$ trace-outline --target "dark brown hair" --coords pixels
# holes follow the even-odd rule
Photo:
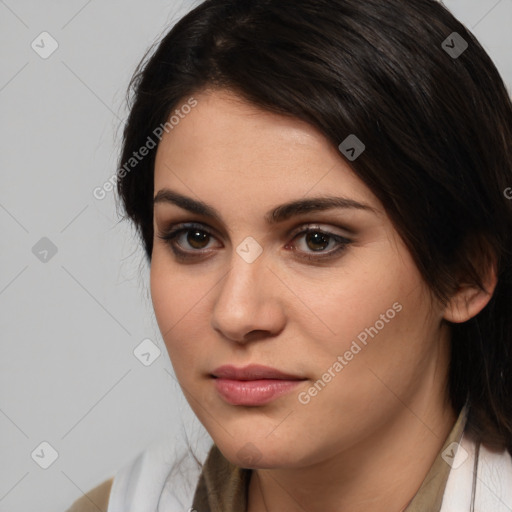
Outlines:
[[[262,109],[299,118],[318,128],[335,147],[353,133],[365,144],[366,150],[350,165],[354,172],[378,197],[411,253],[422,276],[436,297],[445,303],[460,283],[474,283],[483,289],[482,276],[494,259],[499,282],[488,305],[470,321],[451,325],[451,359],[448,391],[455,411],[469,404],[468,430],[487,445],[507,448],[512,454],[512,203],[503,193],[512,183],[512,105],[504,83],[493,63],[476,39],[440,2],[428,0],[206,0],[177,23],[156,47],[148,52],[132,78],[130,112],[124,132],[120,169],[184,100],[206,88],[228,88]],[[119,172],[117,186],[127,217],[135,223],[150,263],[153,240],[154,149],[129,172]],[[460,56],[447,51],[445,39],[453,46],[454,31],[468,44]]]

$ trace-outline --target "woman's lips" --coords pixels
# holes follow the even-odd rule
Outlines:
[[[256,406],[265,404],[290,391],[304,380],[269,379],[247,380],[236,380],[224,378],[214,378],[214,384],[221,397],[227,402],[232,405]]]
[[[266,366],[253,364],[248,366],[238,368],[232,365],[223,365],[212,372],[211,376],[218,392],[223,399],[230,404],[235,405],[257,406],[265,404],[290,391],[306,379]]]
[[[295,375],[267,366],[256,364],[251,364],[244,367],[237,367],[233,365],[223,365],[215,369],[211,374],[214,377],[224,378],[243,381],[246,380],[272,379],[299,380],[304,378],[296,375]]]

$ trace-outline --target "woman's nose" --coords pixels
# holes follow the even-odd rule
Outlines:
[[[251,340],[274,336],[282,330],[285,322],[285,316],[282,302],[284,297],[283,285],[270,268],[265,258],[261,256],[252,261],[239,255],[235,254],[232,260],[230,269],[220,281],[216,290],[216,294],[211,321],[212,327],[226,338],[239,343],[245,343]]]

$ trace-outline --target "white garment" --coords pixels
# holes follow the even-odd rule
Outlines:
[[[478,467],[475,491],[475,512],[512,512],[512,459],[508,451],[491,452],[481,444],[478,456]],[[463,435],[448,477],[442,504],[441,512],[460,512],[471,511],[471,502],[473,483],[473,478],[476,450],[476,444]]]
[[[177,457],[172,455],[176,439],[170,437],[155,441],[115,474],[110,494],[107,512],[191,512],[192,505],[195,489],[201,473],[201,468],[197,465],[189,451],[184,452],[185,460],[177,469],[176,476],[170,474],[172,470],[176,468]]]
[[[163,441],[155,442],[115,474],[107,512],[191,512],[194,493],[201,470],[191,456],[187,456],[175,476],[170,477],[170,472],[177,459],[171,457],[174,440],[170,438]],[[475,505],[474,512],[512,512],[512,459],[506,450],[499,453],[492,452],[481,445],[478,460],[478,477],[476,483]],[[442,502],[441,512],[470,512],[473,483],[473,471],[476,452],[476,444],[464,435],[457,446]]]

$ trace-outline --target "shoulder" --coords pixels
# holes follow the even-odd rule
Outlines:
[[[191,506],[201,472],[201,465],[194,452],[183,447],[177,446],[175,436],[168,435],[163,438],[156,439],[116,471],[115,475],[89,491],[75,502],[66,512],[153,512],[158,509],[173,512],[183,512]],[[199,457],[203,457],[202,452]]]
[[[88,492],[80,498],[76,500],[66,512],[107,512],[111,488],[113,483],[114,477],[109,478],[111,479],[106,480]]]

